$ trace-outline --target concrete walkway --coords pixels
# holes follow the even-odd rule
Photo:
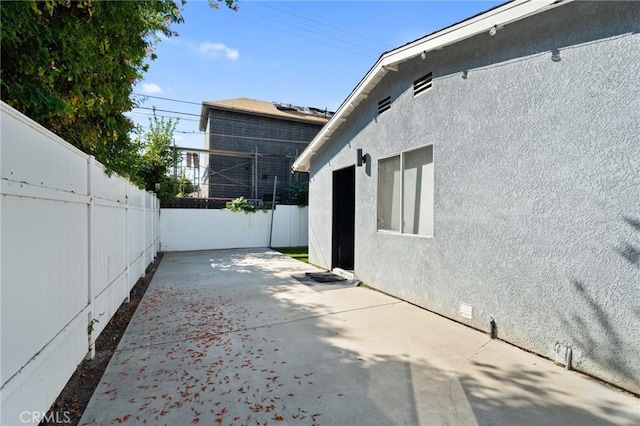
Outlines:
[[[113,423],[187,425],[192,424],[221,425],[287,424],[316,425],[573,425],[640,424],[640,400],[588,378],[448,320],[372,290],[361,288],[314,289],[290,277],[314,268],[269,250],[227,250],[166,254],[79,424],[108,424]]]

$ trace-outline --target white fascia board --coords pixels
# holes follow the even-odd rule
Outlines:
[[[575,0],[514,0],[480,15],[471,18],[383,54],[342,104],[333,116],[321,130],[294,163],[292,167],[293,171],[309,171],[310,161],[315,152],[321,148],[331,135],[354,109],[389,71],[397,71],[399,64],[429,51],[437,50],[484,32],[488,33],[495,26],[498,30],[506,25],[558,6],[566,4]]]

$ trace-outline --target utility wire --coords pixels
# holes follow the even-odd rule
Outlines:
[[[197,114],[184,112],[168,110],[160,109],[152,107],[137,107],[137,109],[139,109],[164,112],[169,113],[184,115],[190,116],[201,117],[201,114]],[[196,120],[194,121],[198,121],[200,120]]]
[[[236,135],[217,133],[207,133],[212,136],[240,139],[251,140],[255,140],[275,142],[282,142],[302,144],[308,144],[312,141],[308,140],[293,140],[287,139],[269,138],[257,136],[246,136]],[[194,131],[174,130],[174,133],[189,134],[198,134],[203,135],[207,134],[206,132],[198,131]],[[145,130],[151,130],[151,128],[147,126],[138,126]]]
[[[390,44],[376,40],[351,32],[329,24],[306,17],[302,15],[291,12],[287,10],[281,9],[265,2],[256,2],[252,4],[255,4],[264,7],[270,8],[291,15],[329,28],[334,30],[339,31],[348,35],[357,37],[380,45],[385,47],[386,49],[396,47]]]
[[[167,110],[155,108],[145,107],[136,107],[136,108],[128,113],[131,113],[152,116],[155,114],[135,110],[141,109],[144,110],[164,112],[174,114],[184,115],[188,116],[201,117],[201,115],[192,113],[172,110]],[[174,119],[182,121],[200,122],[200,119],[195,119],[178,117],[156,114],[155,116],[160,117]],[[231,117],[225,119],[226,122],[244,123],[244,120],[235,118],[229,118]],[[312,117],[316,117],[321,118],[321,116],[309,116]]]
[[[156,117],[167,118],[183,121],[200,122],[200,120],[171,116],[155,114]],[[127,113],[145,115],[150,116],[154,116],[154,114],[132,110]]]
[[[201,103],[196,102],[181,100],[163,97],[154,96],[136,93],[132,93],[132,95],[142,97],[157,99],[188,104],[198,105],[200,106],[203,104]]]
[[[319,35],[325,38],[330,39],[336,40],[341,43],[351,45],[357,48],[368,50],[377,54],[380,54],[379,50],[364,46],[360,44],[357,44],[347,40],[329,35],[324,32],[316,31],[312,29],[299,26],[286,21],[279,20],[270,16],[253,11],[249,10],[245,10],[245,12],[256,15],[263,18],[269,19],[276,22],[298,29],[311,33]]]
[[[255,140],[273,142],[281,142],[301,144],[308,144],[312,141],[308,140],[307,141],[299,140],[293,140],[261,137],[233,135],[228,134],[214,133],[209,133],[210,136],[215,136],[228,138],[250,140]],[[186,134],[184,133],[203,134],[207,134],[204,132],[195,132],[179,131],[175,130],[174,133],[179,133]],[[142,128],[144,129],[151,130],[147,126]]]
[[[265,24],[261,22],[248,19],[243,16],[238,16],[238,18],[259,25],[278,31],[321,44],[334,48],[342,50],[361,56],[371,59],[374,57],[372,55],[364,54],[360,52],[343,47],[328,43],[312,38],[308,37],[289,31],[269,25]]]
[[[157,99],[169,101],[173,102],[177,102],[181,103],[190,104],[201,106],[203,104],[197,102],[181,100],[173,98],[160,97],[136,93],[132,93],[132,95],[142,97],[152,98]],[[144,108],[142,107],[135,107],[138,108]],[[319,109],[321,108],[317,108],[315,109]]]

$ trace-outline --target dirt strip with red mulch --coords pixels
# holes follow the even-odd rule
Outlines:
[[[60,419],[63,412],[65,421],[69,418],[69,425],[76,426],[79,422],[100,380],[110,361],[119,342],[145,293],[162,258],[162,253],[158,253],[154,262],[147,267],[145,276],[140,278],[130,293],[130,301],[122,304],[111,319],[96,341],[96,350],[95,357],[90,360],[83,360],[79,365],[67,384],[49,410],[46,419]],[[43,422],[39,425],[55,425],[60,423]]]

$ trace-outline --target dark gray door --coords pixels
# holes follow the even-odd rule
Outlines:
[[[355,225],[355,166],[346,168],[333,172],[333,194],[332,199],[333,203],[332,230],[332,267],[336,267],[348,270],[353,270],[354,266],[354,247]]]

